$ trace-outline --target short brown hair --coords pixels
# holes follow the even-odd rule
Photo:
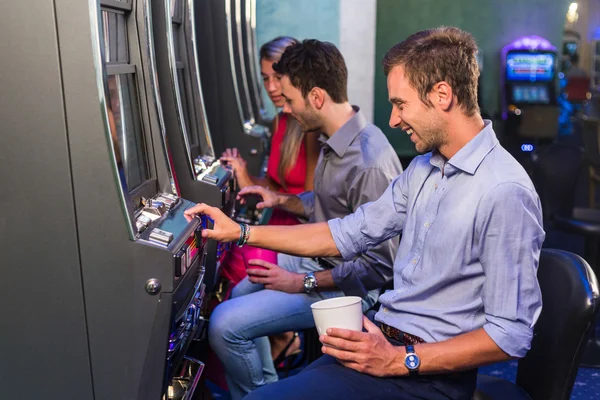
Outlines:
[[[333,43],[324,42],[314,39],[307,39],[302,42],[287,47],[280,60],[273,65],[274,72],[288,76],[293,86],[301,90],[302,94],[305,98],[314,87],[318,87],[326,91],[335,103],[342,103],[348,101],[347,90],[347,84],[348,74],[346,65],[343,56]]]
[[[476,57],[478,49],[475,41],[471,34],[454,27],[440,27],[415,33],[391,48],[384,57],[383,62],[384,70],[386,77],[395,66],[402,66],[407,77],[409,84],[417,91],[422,102],[429,106],[433,106],[428,97],[435,84],[442,81],[448,82],[452,88],[459,104],[464,107],[466,115],[471,116],[480,111],[477,100],[477,86],[479,71]]]

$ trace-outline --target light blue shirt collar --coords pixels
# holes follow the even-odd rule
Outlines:
[[[484,120],[485,125],[483,129],[454,155],[447,163],[456,169],[467,173],[473,175],[479,166],[485,158],[499,142],[493,130],[491,120]],[[445,163],[444,157],[435,149],[431,155],[430,163],[435,166],[441,169]]]

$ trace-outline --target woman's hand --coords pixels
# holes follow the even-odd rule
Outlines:
[[[239,151],[235,148],[231,149],[227,148],[222,154],[220,160],[225,163],[232,168],[235,177],[238,183],[238,186],[241,188],[252,185],[253,181],[247,169],[247,162],[239,155]]]
[[[222,153],[222,157],[241,157],[237,148],[228,148]]]

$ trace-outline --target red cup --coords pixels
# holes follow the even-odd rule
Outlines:
[[[258,259],[266,261],[277,265],[277,252],[269,250],[258,248],[251,247],[253,248],[243,249],[246,250],[242,252],[242,256],[247,269],[261,269],[265,270],[268,268],[258,265],[253,265],[248,262],[251,260]]]

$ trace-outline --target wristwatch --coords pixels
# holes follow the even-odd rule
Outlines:
[[[313,292],[314,292],[317,287],[317,280],[315,275],[314,272],[310,272],[305,275],[303,282],[304,290],[304,291],[309,294]]]
[[[405,366],[409,371],[409,376],[417,376],[420,365],[420,359],[415,352],[413,345],[406,345],[406,355],[404,361]]]

